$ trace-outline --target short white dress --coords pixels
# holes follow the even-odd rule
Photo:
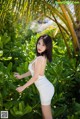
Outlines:
[[[51,82],[47,79],[45,75],[44,76],[40,76],[39,74],[38,78],[34,83],[38,90],[40,94],[40,98],[42,106],[43,105],[50,105],[51,104],[51,100],[54,94],[54,87]],[[34,72],[32,68],[32,64],[38,59],[38,57],[31,63],[30,63],[28,68],[31,73],[32,77],[34,74]]]

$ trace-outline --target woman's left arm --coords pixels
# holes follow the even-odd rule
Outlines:
[[[43,59],[42,59],[41,55],[38,59],[39,60],[36,60],[35,64],[34,75],[27,83],[22,86],[18,87],[16,90],[20,93],[26,88],[33,84],[38,78],[41,68],[41,64]]]

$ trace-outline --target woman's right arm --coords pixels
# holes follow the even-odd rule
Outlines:
[[[29,71],[21,75],[18,73],[14,73],[14,75],[17,79],[21,79],[27,77],[31,75],[31,72]]]

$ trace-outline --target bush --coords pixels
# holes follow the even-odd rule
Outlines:
[[[16,80],[13,75],[14,70],[15,71],[20,73],[21,74],[27,71],[28,69],[28,65],[30,62],[35,56],[35,44],[37,39],[40,34],[36,34],[36,35],[33,34],[28,36],[28,40],[26,39],[24,33],[22,36],[19,32],[20,30],[19,28],[15,35],[15,39],[12,41],[10,35],[9,37],[7,33],[4,33],[4,35],[1,35],[1,39],[0,46],[1,44],[0,59],[0,78],[1,76],[0,85],[0,110],[8,110],[9,112],[9,118],[15,119],[13,118],[22,119],[28,117],[28,119],[32,119],[39,118],[41,119],[41,112],[39,95],[34,85],[30,86],[29,88],[24,90],[22,94],[20,94],[16,91],[15,90],[17,86],[22,85],[28,80],[32,77],[29,77],[22,80]],[[77,61],[75,57],[70,59],[68,56],[67,51],[65,47],[65,45],[62,39],[61,34],[58,34],[55,38],[53,42],[53,60],[51,64],[49,63],[47,64],[46,71],[46,75],[48,79],[52,82],[55,88],[55,92],[54,96],[52,100],[52,110],[54,118],[55,119],[78,119],[80,115],[80,99],[79,95],[80,95],[79,89],[80,85],[80,69],[79,58]],[[52,34],[49,31],[50,35]],[[5,40],[6,38],[6,42]]]

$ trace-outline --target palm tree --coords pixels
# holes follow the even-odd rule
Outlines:
[[[8,12],[12,13],[14,17],[14,22],[17,19],[23,18],[24,15],[25,17],[27,22],[29,22],[29,21],[34,19],[46,17],[47,16],[55,21],[58,26],[60,30],[60,32],[62,28],[67,34],[68,32],[69,37],[73,38],[72,39],[75,56],[77,54],[77,50],[79,50],[80,48],[80,46],[77,35],[75,31],[75,25],[76,27],[75,23],[76,24],[73,17],[70,12],[70,9],[64,4],[57,4],[56,6],[55,2],[56,4],[55,0],[47,0],[49,1],[43,0],[22,0],[24,1],[18,0],[8,0],[4,1],[4,0],[2,1],[1,18],[1,28],[2,30],[5,25],[5,23],[6,17]],[[76,18],[79,19],[80,19],[80,15],[78,17],[78,14],[80,14],[80,11],[78,6],[78,13],[75,5],[75,10]],[[56,20],[57,17],[64,23],[66,27],[62,26],[58,21],[59,20]],[[68,52],[70,52],[68,44],[67,45],[67,41],[66,40],[65,44],[68,50]],[[61,2],[61,0],[57,0],[57,2]],[[6,5],[6,9],[5,7]],[[70,54],[72,53],[68,53]]]
[[[74,50],[76,55],[77,48],[79,48],[80,50],[80,44],[79,44],[77,36],[75,30],[73,26],[73,23],[70,16],[66,10],[65,5],[61,4],[60,3],[60,7],[66,20],[67,20],[67,25],[71,34],[73,40]],[[56,0],[59,2],[60,2],[60,0]]]
[[[74,5],[75,14],[76,18],[76,23],[75,30],[80,44],[80,4],[76,5]]]

